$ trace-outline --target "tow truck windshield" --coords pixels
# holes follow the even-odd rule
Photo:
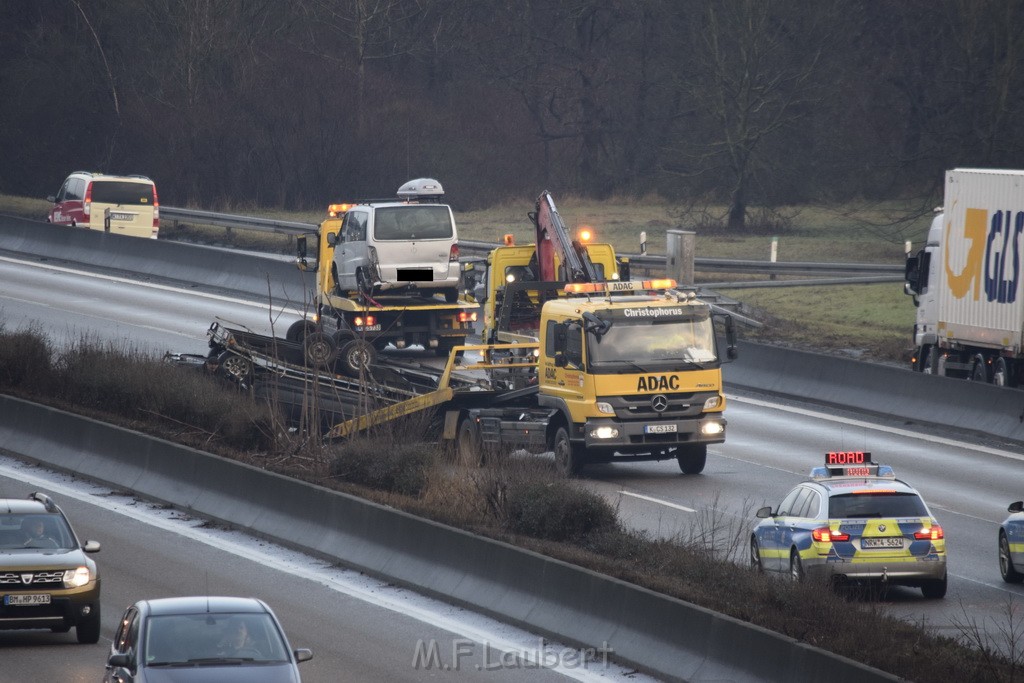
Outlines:
[[[644,371],[665,369],[674,365],[679,365],[703,367],[718,360],[713,323],[709,315],[680,318],[648,318],[616,316],[612,319],[604,315],[598,316],[613,321],[603,330],[591,330],[587,332],[588,360],[593,372],[621,372],[625,365],[632,371],[640,367]]]

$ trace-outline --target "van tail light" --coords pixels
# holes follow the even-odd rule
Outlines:
[[[86,185],[86,189],[83,202],[83,212],[86,217],[89,217],[91,213],[92,191],[92,183],[91,181]]]
[[[938,525],[934,525],[929,528],[924,528],[914,533],[914,538],[918,540],[937,540],[944,539],[944,533],[942,527]]]
[[[828,527],[820,527],[812,531],[812,538],[817,542],[827,543],[841,541],[849,541],[850,537],[849,534],[837,531],[833,531]]]
[[[460,252],[458,244],[453,244],[450,249],[449,262],[455,262],[459,260]]]
[[[157,191],[155,185],[152,187],[153,195],[153,211],[152,235],[153,240],[158,238],[159,226],[159,203]]]

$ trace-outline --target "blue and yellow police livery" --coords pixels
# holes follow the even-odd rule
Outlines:
[[[915,489],[896,478],[891,467],[872,463],[870,454],[862,451],[828,452],[825,466],[812,469],[810,480],[796,486],[775,510],[770,507],[761,508],[756,514],[761,520],[754,529],[750,541],[750,558],[752,566],[762,571],[787,573],[798,582],[810,577],[842,581],[870,581],[919,587],[926,598],[943,598],[947,590],[946,552],[943,530]],[[1020,558],[1024,560],[1024,521],[1018,535]]]
[[[1008,505],[1008,510],[1011,514],[1001,523],[999,532],[998,541],[999,546],[998,553],[1000,572],[1004,581],[1008,583],[1020,583],[1024,578],[1022,571],[1024,567],[1024,501],[1017,501]]]

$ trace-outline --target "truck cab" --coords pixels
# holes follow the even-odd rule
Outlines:
[[[339,294],[356,293],[372,297],[379,294],[412,293],[428,296],[441,293],[450,304],[458,299],[461,272],[456,224],[450,206],[439,202],[444,193],[440,183],[433,179],[422,178],[407,182],[398,190],[398,201],[358,203],[348,208],[335,239],[333,260],[334,276]]]

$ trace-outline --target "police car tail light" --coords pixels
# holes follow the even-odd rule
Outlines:
[[[812,530],[812,536],[815,541],[825,543],[840,541],[848,541],[850,538],[849,534],[844,533],[837,531],[833,531],[828,527],[823,527]]]
[[[63,581],[65,588],[76,588],[86,585],[90,580],[90,573],[88,567],[84,566],[80,566],[75,569],[69,569],[64,572]]]
[[[934,525],[929,528],[923,528],[913,534],[916,540],[937,540],[944,539],[944,532],[941,526],[937,525]]]

